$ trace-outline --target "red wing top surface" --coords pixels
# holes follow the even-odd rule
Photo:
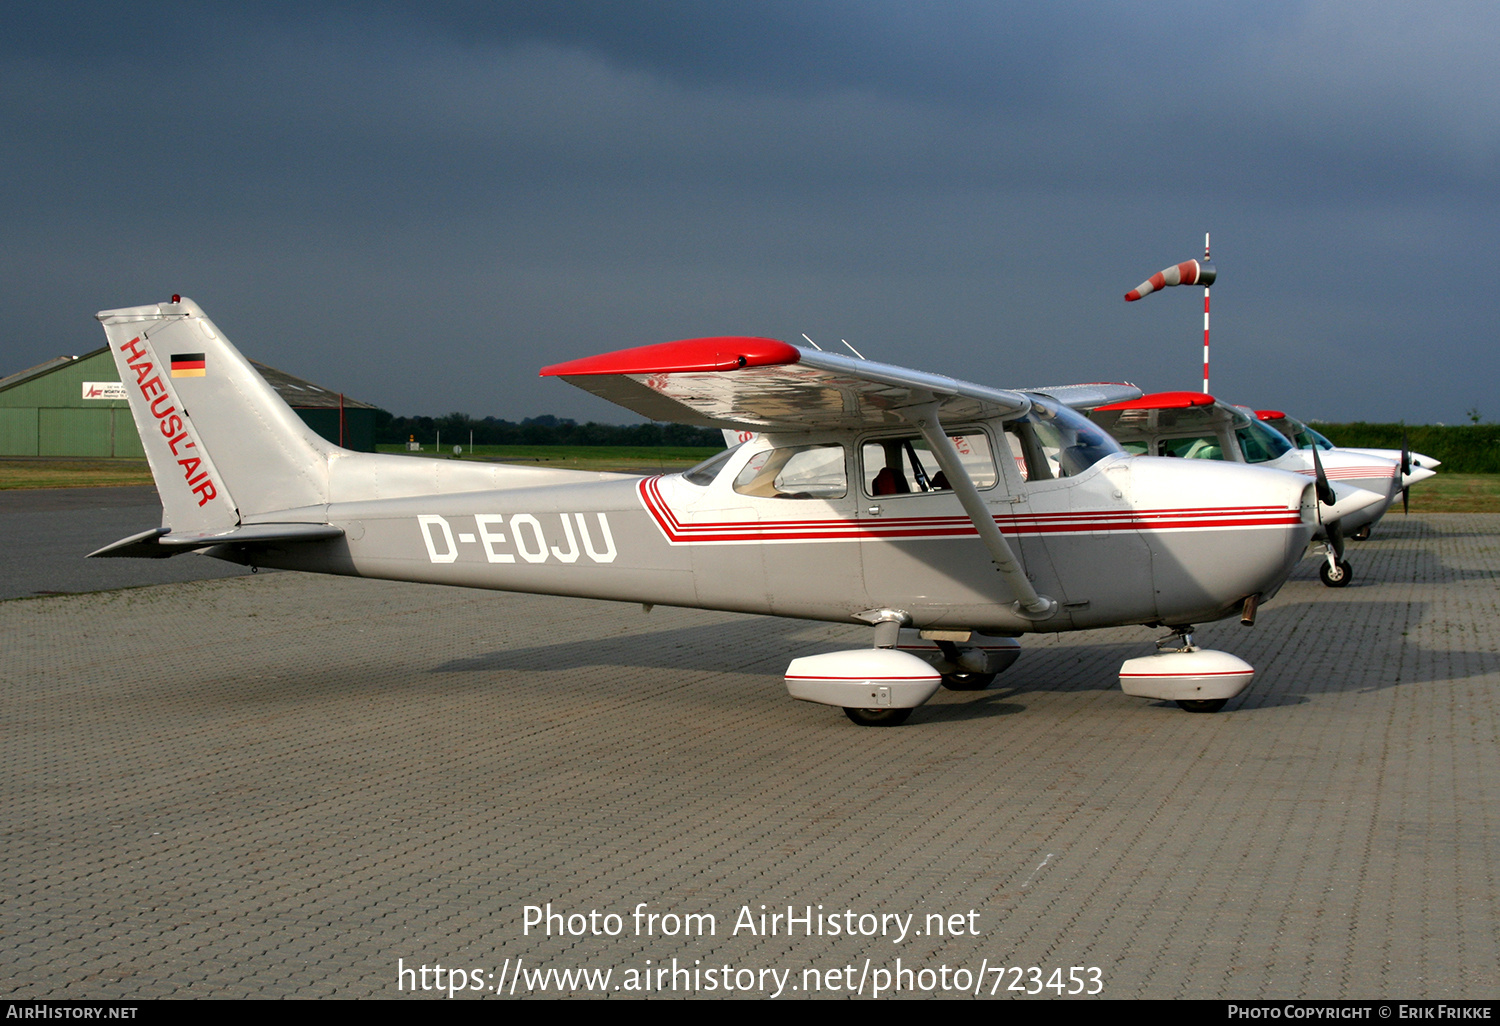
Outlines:
[[[757,431],[802,431],[902,424],[897,409],[936,400],[945,421],[982,419],[1024,413],[1031,401],[1019,392],[990,388],[942,376],[795,346],[772,339],[732,336],[676,341],[603,354],[545,367],[540,374],[557,377],[653,420]]]

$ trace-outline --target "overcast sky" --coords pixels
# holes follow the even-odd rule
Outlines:
[[[403,414],[560,415],[627,423],[633,415],[535,372],[549,362],[670,339],[728,333],[852,343],[869,357],[1003,387],[1126,378],[1149,390],[1200,388],[1201,290],[1177,287],[1127,305],[1122,294],[1162,267],[1202,254],[1203,232],[1213,234],[1213,391],[1222,398],[1312,418],[1461,422],[1470,408],[1500,420],[1497,263],[1500,240],[1500,4],[1272,1],[1242,4],[923,2],[608,2],[428,3],[8,4],[0,8],[0,226],[1,374],[104,343],[94,311],[190,295],[247,355]]]

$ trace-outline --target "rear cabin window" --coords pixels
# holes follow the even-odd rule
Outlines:
[[[1163,439],[1159,442],[1160,454],[1164,456],[1198,459],[1225,460],[1226,456],[1220,440],[1217,434],[1168,439]]]
[[[865,493],[873,496],[896,495],[951,491],[951,486],[924,439],[920,435],[868,440],[863,444],[861,454]],[[979,430],[969,434],[954,434],[949,436],[967,473],[979,489],[993,486],[998,478],[988,436]]]
[[[838,444],[821,444],[777,448],[754,454],[736,477],[733,486],[734,491],[747,495],[766,498],[804,499],[837,499],[847,495],[847,475],[844,447]]]
[[[705,487],[712,483],[722,469],[740,446],[735,446],[700,463],[683,473],[684,480],[701,487]]]

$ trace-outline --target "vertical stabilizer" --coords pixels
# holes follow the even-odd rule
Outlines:
[[[175,531],[208,530],[234,526],[244,518],[266,512],[322,505],[327,501],[328,457],[339,450],[307,427],[191,300],[174,298],[174,302],[99,312],[96,316],[104,326],[163,505],[165,523]]]

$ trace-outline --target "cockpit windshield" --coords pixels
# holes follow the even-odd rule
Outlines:
[[[1261,463],[1273,460],[1290,451],[1292,447],[1290,442],[1279,432],[1257,419],[1252,419],[1246,426],[1236,431],[1236,438],[1247,463]]]
[[[1291,417],[1286,417],[1288,424],[1291,428],[1295,445],[1301,449],[1312,449],[1315,445],[1318,449],[1326,451],[1335,448],[1334,444],[1324,436],[1307,425]]]

